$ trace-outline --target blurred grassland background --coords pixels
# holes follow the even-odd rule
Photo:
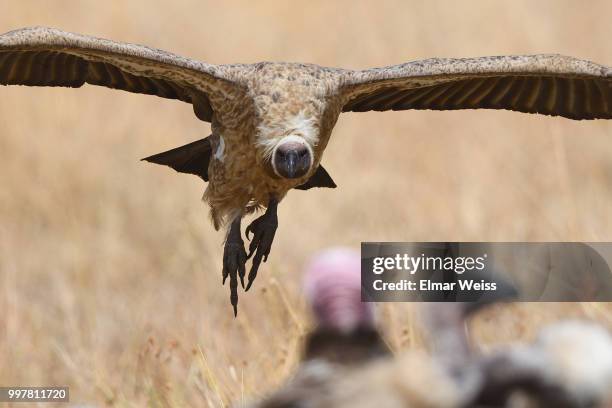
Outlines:
[[[358,248],[360,241],[538,240],[543,241],[612,241],[612,121],[584,122],[499,111],[354,113],[341,116],[323,161],[340,188],[290,193],[280,207],[280,225],[269,262],[262,268],[252,291],[240,294],[239,318],[232,318],[227,287],[221,287],[222,233],[214,232],[200,198],[205,187],[200,180],[137,159],[207,136],[210,125],[197,120],[188,104],[89,86],[79,89],[1,87],[0,98],[0,385],[69,385],[72,402],[98,406],[218,406],[263,395],[285,380],[296,364],[301,336],[311,323],[299,288],[301,267],[315,251],[340,244]],[[4,0],[1,5],[0,32],[37,24],[123,41],[141,43],[212,63],[254,62],[264,60],[300,61],[357,69],[425,58],[556,52],[612,65],[612,1],[390,1],[226,2],[197,0],[157,1],[66,1]],[[471,329],[484,348],[531,337],[540,325],[567,316],[585,316],[612,325],[610,304],[523,304],[497,307],[477,318]],[[378,306],[387,339],[395,350],[427,347],[414,320],[419,310],[409,305],[387,304]]]

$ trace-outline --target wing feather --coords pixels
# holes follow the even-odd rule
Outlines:
[[[459,59],[431,59],[382,68],[359,71],[344,71],[340,92],[345,101],[343,111],[373,111],[423,109],[444,110],[467,109],[502,109],[566,117],[573,119],[612,119],[612,69],[588,61],[557,55],[534,55],[530,56],[508,56]]]
[[[80,87],[85,83],[132,92],[179,100],[193,104],[195,113],[201,120],[211,121],[213,113],[208,96],[212,94],[223,95],[241,89],[232,79],[231,66],[213,65],[200,62],[144,46],[118,42],[66,32],[50,28],[35,27],[16,30],[0,35],[0,85]]]

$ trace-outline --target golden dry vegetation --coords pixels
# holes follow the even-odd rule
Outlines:
[[[363,113],[342,115],[323,162],[338,184],[339,189],[290,193],[280,207],[280,226],[271,256],[250,293],[241,294],[238,319],[232,317],[227,287],[221,287],[222,234],[213,231],[200,198],[205,186],[197,179],[137,159],[208,135],[209,125],[195,119],[189,104],[87,86],[79,90],[13,87],[0,90],[0,385],[70,385],[72,402],[89,406],[218,406],[262,395],[286,379],[296,364],[300,337],[310,322],[299,288],[301,267],[316,250],[337,245],[357,247],[360,241],[536,240],[612,241],[612,121],[581,122],[499,111]],[[422,58],[558,52],[612,65],[611,1],[391,1],[227,2],[196,0],[165,1],[71,1],[3,0],[0,9],[0,32],[38,24],[119,40],[141,43],[213,63],[288,60],[354,68],[386,65]],[[610,304],[527,304],[498,307],[479,318],[473,332],[487,345],[531,337],[539,325],[565,316],[586,316],[612,325]],[[424,346],[414,320],[415,309],[407,305],[387,304],[378,306],[387,338],[395,350]]]

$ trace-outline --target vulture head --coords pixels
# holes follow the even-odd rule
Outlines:
[[[371,304],[361,300],[361,260],[359,252],[344,248],[335,248],[323,252],[314,258],[306,269],[304,277],[304,289],[306,297],[312,309],[317,325],[305,341],[304,360],[319,359],[345,364],[357,364],[390,354],[376,326],[374,312]]]
[[[309,143],[302,137],[294,134],[283,137],[273,148],[271,160],[271,164],[275,174],[280,177],[288,179],[296,179],[301,178],[308,174],[313,166],[314,158],[313,150]]]
[[[275,122],[263,121],[257,127],[256,141],[264,159],[266,169],[272,177],[292,180],[303,178],[313,173],[320,159],[320,152],[317,157],[320,135],[320,119],[316,116],[303,110],[296,114],[290,114]]]

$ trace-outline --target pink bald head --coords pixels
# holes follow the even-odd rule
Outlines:
[[[322,252],[315,256],[305,270],[304,283],[305,294],[312,308],[318,323],[322,327],[338,330],[342,332],[349,332],[357,328],[374,327],[374,317],[371,305],[361,301],[361,260],[359,252],[346,248],[334,248]]]

